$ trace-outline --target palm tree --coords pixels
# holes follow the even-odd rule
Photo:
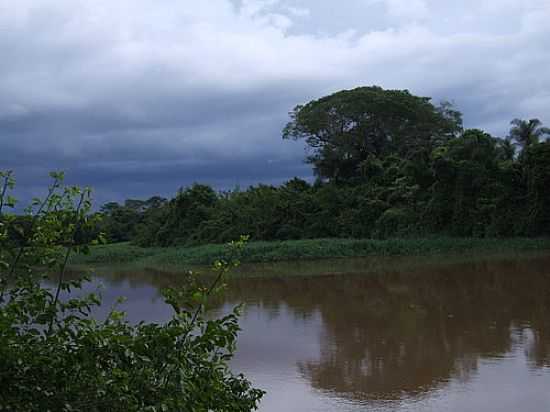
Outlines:
[[[516,144],[512,142],[511,138],[507,137],[506,139],[498,139],[498,147],[500,151],[499,157],[503,160],[508,161],[514,160],[516,153]]]
[[[510,130],[510,138],[515,140],[523,149],[530,145],[538,143],[544,136],[550,136],[550,128],[542,127],[542,122],[538,119],[523,120],[521,119],[515,119],[510,122],[513,126]]]

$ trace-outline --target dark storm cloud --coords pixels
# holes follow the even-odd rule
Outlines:
[[[345,4],[314,0],[213,0],[206,2],[172,0],[160,3],[152,0],[87,1],[81,0],[0,0],[0,169],[13,168],[19,177],[23,198],[38,193],[49,169],[66,169],[70,182],[95,186],[98,201],[172,193],[180,186],[205,181],[223,189],[260,182],[278,183],[293,176],[310,176],[310,168],[303,164],[303,145],[281,140],[280,133],[292,106],[340,89],[375,84],[390,88],[407,88],[416,94],[454,101],[464,113],[467,127],[483,127],[497,135],[505,135],[512,117],[538,117],[550,124],[550,78],[546,74],[550,59],[547,41],[550,36],[550,4],[545,0],[466,0],[462,2],[426,0],[351,0]]]

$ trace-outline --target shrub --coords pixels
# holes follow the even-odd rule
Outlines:
[[[163,291],[166,302],[175,310],[172,319],[163,324],[149,323],[130,324],[116,305],[104,320],[93,319],[92,310],[102,302],[96,293],[78,297],[71,291],[81,288],[86,279],[73,281],[65,280],[65,268],[71,253],[85,253],[91,242],[81,235],[96,224],[90,214],[90,191],[62,185],[63,174],[52,173],[53,182],[44,201],[35,200],[27,211],[30,217],[25,225],[19,225],[20,220],[2,210],[16,203],[8,194],[15,184],[11,173],[1,173],[0,181],[0,410],[23,411],[247,411],[255,410],[263,392],[254,388],[244,376],[232,374],[227,365],[235,350],[238,325],[238,307],[222,319],[207,319],[205,315],[208,298],[222,289],[224,276],[237,262],[237,255],[245,239],[232,244],[228,257],[215,263],[216,278],[207,286],[202,277],[190,272],[184,279],[184,287]],[[55,273],[56,286],[52,289],[43,285]],[[13,231],[20,235],[16,243],[8,234]]]

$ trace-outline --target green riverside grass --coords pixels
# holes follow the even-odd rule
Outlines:
[[[550,250],[550,239],[532,239],[522,238],[500,239],[446,238],[428,238],[424,239],[390,239],[384,240],[362,239],[323,239],[284,241],[250,241],[242,254],[241,262],[250,263],[307,260],[315,260],[329,258],[384,256],[431,256],[435,255],[540,251]],[[225,245],[208,245],[188,247],[144,248],[125,243],[94,246],[89,255],[78,255],[73,257],[69,263],[74,267],[126,265],[136,268],[167,269],[186,269],[190,266],[210,265],[214,260],[224,257]]]

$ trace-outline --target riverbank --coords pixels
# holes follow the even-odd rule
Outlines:
[[[249,242],[242,255],[241,262],[248,263],[306,260],[315,260],[331,258],[383,256],[431,256],[455,254],[475,254],[539,251],[550,250],[550,239],[526,239],[522,238],[504,239],[438,238],[426,239],[395,239],[381,240],[365,239],[361,240],[351,239],[324,239],[264,242]],[[90,255],[75,255],[69,263],[74,267],[84,267],[126,265],[137,269],[142,268],[183,270],[191,266],[207,266],[217,259],[224,257],[227,249],[225,245],[207,245],[187,248],[179,247],[155,248],[142,248],[126,243],[119,243],[92,247]]]

